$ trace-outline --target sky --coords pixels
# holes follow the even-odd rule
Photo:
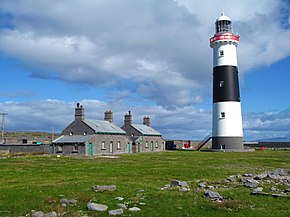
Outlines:
[[[290,1],[280,0],[229,0],[217,1],[183,0],[50,0],[0,0],[0,64],[1,74],[0,97],[0,113],[9,113],[5,117],[5,131],[31,131],[60,132],[74,120],[74,108],[79,101],[85,109],[85,116],[89,119],[103,119],[105,110],[112,110],[114,114],[114,122],[119,126],[123,125],[124,115],[130,110],[133,115],[133,123],[142,123],[143,116],[150,115],[152,127],[162,133],[165,139],[202,139],[212,131],[212,50],[209,45],[209,40],[214,34],[214,23],[222,11],[231,18],[234,32],[240,34],[240,42],[237,49],[243,122],[244,139],[249,141],[275,137],[290,137],[290,5]]]

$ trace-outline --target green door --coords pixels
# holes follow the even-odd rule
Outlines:
[[[92,143],[89,143],[88,146],[88,154],[89,156],[93,156],[94,154],[94,147]]]

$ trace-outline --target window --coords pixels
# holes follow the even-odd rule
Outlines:
[[[221,112],[220,114],[220,118],[225,118],[225,112]]]
[[[155,148],[158,148],[158,141],[156,141],[155,146]]]
[[[224,56],[224,51],[222,49],[219,53],[220,56]]]
[[[105,145],[105,141],[102,141],[101,145],[101,149],[105,150],[106,149]]]
[[[221,88],[225,87],[224,86],[224,81],[222,81],[224,80],[220,81],[219,86]]]
[[[117,143],[117,149],[121,149],[121,142],[119,140]]]
[[[145,147],[145,148],[149,148],[148,140],[147,142],[146,140]]]
[[[57,153],[62,153],[63,151],[63,147],[60,145],[58,145],[57,148]]]
[[[70,132],[69,135],[72,136],[73,136],[73,132]]]
[[[22,139],[22,143],[25,144],[27,144],[27,139]]]
[[[86,130],[83,134],[85,137],[87,134]]]
[[[78,153],[79,149],[77,144],[76,143],[73,147],[72,153],[73,152],[74,153]]]

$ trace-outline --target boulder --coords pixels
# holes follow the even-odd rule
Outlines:
[[[114,215],[112,216],[121,215],[123,214],[123,209],[118,209],[114,210],[110,210],[109,212],[109,215]]]
[[[60,202],[62,204],[71,205],[75,205],[78,201],[73,199],[71,200],[65,199],[61,199]]]
[[[176,186],[184,187],[189,185],[186,183],[188,182],[184,181],[176,180],[172,180],[171,183],[171,185],[175,187]]]
[[[90,211],[106,211],[108,208],[108,206],[102,204],[94,203],[88,203],[87,205],[87,209]]]
[[[108,191],[115,191],[116,189],[116,185],[95,185],[97,186],[93,186],[92,189],[97,192]]]
[[[122,204],[121,203],[117,204],[118,207],[123,209],[127,209],[127,208],[126,204]]]
[[[212,200],[222,200],[223,199],[218,192],[209,191],[205,191],[204,194],[204,196]]]
[[[32,217],[44,217],[45,214],[41,211],[36,211],[32,213]]]
[[[134,212],[142,211],[141,210],[141,209],[137,207],[133,207],[129,208],[129,211]]]

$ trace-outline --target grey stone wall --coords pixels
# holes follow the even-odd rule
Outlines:
[[[84,123],[81,121],[76,121],[78,120],[74,121],[66,128],[62,131],[62,134],[65,135],[70,135],[70,134],[72,131],[74,135],[84,135],[84,133],[85,131],[87,135],[93,134],[95,133],[94,130],[89,127]]]
[[[0,150],[5,152],[14,153],[32,153],[45,154],[49,154],[51,153],[49,145],[45,145],[25,144],[11,144],[7,145],[0,145]]]
[[[245,143],[245,146],[248,147],[258,149],[261,147],[263,147],[269,149],[290,149],[290,142],[259,142],[255,143]]]
[[[92,139],[91,143],[93,144],[93,151],[94,149],[93,155],[106,155],[129,153],[128,146],[129,141],[126,136],[127,135],[121,135],[103,134],[96,134]],[[90,154],[88,148],[88,146],[85,154],[89,155]],[[89,145],[89,143],[88,142],[87,146]],[[118,144],[119,142],[119,146],[118,148]]]
[[[165,140],[163,140],[161,136],[143,136],[142,139],[138,140],[136,143],[136,152],[156,152],[165,151]]]

